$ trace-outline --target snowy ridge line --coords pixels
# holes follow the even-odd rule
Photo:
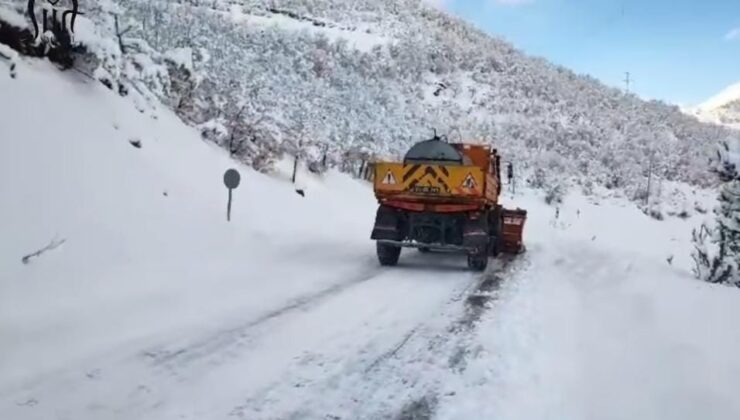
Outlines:
[[[337,284],[323,290],[300,297],[285,305],[269,312],[244,324],[214,334],[172,352],[166,351],[149,350],[142,353],[155,367],[162,366],[168,366],[172,369],[185,367],[191,363],[226,351],[233,346],[256,339],[249,330],[260,326],[265,323],[276,319],[296,311],[305,309],[315,305],[326,299],[341,293],[353,287],[377,277],[382,271],[376,268],[346,282]]]

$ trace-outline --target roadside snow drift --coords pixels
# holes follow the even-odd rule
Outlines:
[[[324,181],[302,178],[307,197],[302,198],[285,179],[270,178],[234,164],[222,150],[212,147],[163,109],[136,110],[129,101],[69,73],[62,74],[46,63],[23,64],[16,81],[0,74],[0,227],[0,328],[3,344],[0,348],[0,388],[125,345],[158,338],[179,328],[214,328],[214,319],[257,314],[301,292],[331,284],[355,272],[358,261],[371,262],[373,246],[367,239],[374,215],[372,194],[366,185],[329,172]],[[221,179],[225,170],[236,166],[242,173],[242,185],[235,191],[231,223],[226,222],[227,191]],[[23,264],[20,259],[55,240],[67,240],[61,246]],[[324,269],[331,264],[331,275]]]
[[[474,341],[479,347],[464,373],[445,383],[444,398],[437,412],[439,418],[552,419],[740,419],[740,403],[734,391],[740,383],[740,330],[733,325],[740,312],[740,295],[736,289],[697,282],[690,274],[690,230],[695,223],[672,218],[659,223],[618,202],[602,202],[597,206],[572,195],[561,208],[557,220],[552,209],[539,208],[529,227],[526,269],[502,286],[495,306],[481,319]]]
[[[500,260],[481,276],[468,272],[461,256],[403,251],[399,268],[379,268],[369,236],[376,206],[369,185],[332,172],[320,178],[301,172],[298,178],[306,197],[296,194],[283,165],[270,177],[239,166],[222,151],[206,143],[168,111],[116,95],[72,73],[60,73],[45,62],[20,60],[14,80],[0,67],[0,419],[324,419],[328,418],[551,419],[740,419],[740,402],[733,393],[740,387],[740,339],[740,294],[734,289],[706,285],[690,278],[690,231],[699,219],[654,221],[627,203],[569,195],[557,211],[533,191],[506,200],[529,210],[525,239],[529,252],[511,261]],[[242,173],[242,184],[235,192],[231,224],[226,222],[226,190],[221,181],[224,171],[234,166]],[[58,245],[26,259],[49,244]],[[711,207],[700,195],[690,198]]]

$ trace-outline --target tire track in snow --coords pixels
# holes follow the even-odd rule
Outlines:
[[[504,277],[510,265],[514,260],[514,256],[505,255],[500,259],[500,264],[495,270],[488,272],[481,276],[477,284],[473,283],[474,290],[470,291],[470,287],[464,289],[452,302],[458,301],[465,297],[465,314],[447,328],[447,334],[435,337],[429,344],[430,352],[455,338],[460,339],[462,335],[472,333],[476,324],[485,312],[491,308],[489,303],[496,300],[497,292],[504,281]],[[386,360],[395,356],[401,351],[418,332],[423,325],[421,324],[409,332],[395,347],[379,357],[367,368],[368,372]],[[458,362],[451,363],[451,367],[457,366]],[[460,358],[456,355],[452,357]]]
[[[430,319],[439,319],[438,315],[449,312],[449,307],[458,307],[466,294],[481,281],[466,269],[445,270],[399,267],[388,272],[391,276],[384,276],[387,285],[382,293],[389,296],[388,302],[376,300],[364,310],[366,321],[358,320],[363,327],[342,340],[352,345],[343,346],[344,354],[334,354],[329,345],[312,349],[314,353],[293,360],[290,367],[245,398],[228,413],[232,418],[249,419],[358,418],[353,415],[336,415],[330,410],[316,406],[335,399],[337,393],[350,395],[339,395],[344,400],[350,399],[363,384],[366,378],[377,377],[377,368],[405,347],[404,342],[415,339],[418,329],[423,328]],[[435,300],[417,299],[415,291],[431,298],[436,295]],[[407,314],[389,318],[388,309],[392,313]],[[377,318],[371,314],[377,310]],[[372,383],[372,388],[381,384]],[[396,284],[400,287],[387,287]],[[403,308],[408,301],[409,307]],[[408,299],[414,300],[413,305]]]
[[[364,272],[351,280],[333,285],[325,289],[299,297],[282,306],[268,312],[243,324],[206,336],[199,340],[175,350],[147,350],[142,353],[154,368],[162,369],[176,375],[177,371],[184,370],[194,363],[207,359],[217,358],[235,348],[242,347],[256,338],[252,331],[269,322],[319,304],[323,301],[379,276],[385,270],[376,268]]]
[[[39,387],[20,390],[14,401],[25,401],[34,398],[41,402],[35,408],[12,407],[7,418],[18,418],[19,413],[32,410],[39,419],[49,417],[59,409],[83,420],[105,417],[150,419],[177,416],[181,418],[202,418],[201,406],[208,405],[210,414],[204,418],[223,418],[244,397],[258,396],[257,402],[271,411],[269,400],[260,399],[261,391],[278,384],[291,389],[309,380],[320,386],[326,377],[314,363],[326,363],[330,371],[346,369],[351,360],[359,356],[365,366],[397,338],[395,334],[416,325],[434,305],[445,301],[462,299],[461,290],[477,283],[463,268],[420,269],[421,263],[395,269],[360,266],[360,274],[347,276],[342,282],[302,296],[241,324],[210,334],[197,335],[161,346],[150,346],[148,353],[137,350],[123,352],[115,360],[105,359],[61,373]],[[87,368],[99,370],[95,380],[89,377],[79,380]],[[202,394],[203,390],[214,390],[226,383],[232,384],[216,395]],[[308,367],[308,375],[304,375],[303,367]],[[263,417],[245,416],[251,420]]]
[[[501,286],[514,272],[518,262],[516,256],[505,255],[500,258],[500,265],[495,269],[484,274],[473,291],[466,295],[464,314],[447,328],[447,335],[435,336],[428,346],[430,352],[436,352],[441,358],[447,358],[446,368],[441,371],[461,373],[466,369],[466,360],[473,352],[471,338],[479,321],[485,313],[494,307],[493,303],[498,299]],[[434,418],[440,397],[440,389],[443,384],[443,379],[430,379],[421,374],[412,380],[402,380],[404,386],[411,389],[418,388],[417,397],[405,402],[395,414],[385,413],[375,413],[370,416],[381,416],[391,418],[395,420],[428,420]],[[403,361],[399,360],[399,364],[403,365]]]
[[[470,354],[471,350],[466,340],[475,330],[477,324],[485,313],[493,308],[493,304],[499,297],[499,291],[507,276],[513,273],[513,264],[517,263],[515,255],[504,255],[501,261],[502,265],[499,269],[486,274],[475,290],[467,296],[465,304],[466,314],[450,327],[450,333],[457,338],[457,349],[449,358],[451,370],[460,372],[464,371],[466,366],[466,360]]]
[[[509,265],[513,261],[513,257],[509,255],[504,255],[500,261],[500,265],[494,271],[486,273],[480,278],[478,282],[471,282],[469,286],[464,288],[450,300],[450,304],[465,299],[467,313],[447,330],[452,334],[458,334],[472,330],[475,324],[487,309],[486,304],[495,297],[492,293],[498,290],[503,280],[503,275]],[[397,345],[387,352],[383,354],[366,368],[367,373],[386,360],[393,357],[416,335],[423,324],[419,324],[418,326],[409,331]],[[474,288],[472,292],[469,289]]]
[[[170,408],[173,401],[199,401],[199,392],[236,379],[228,394],[205,400],[222,400],[211,405],[212,419],[230,415],[251,420],[285,418],[304,401],[311,407],[296,414],[291,418],[316,418],[335,411],[321,399],[334,395],[344,400],[355,398],[359,413],[385,413],[389,419],[399,412],[402,404],[388,406],[362,405],[362,400],[388,385],[390,390],[396,390],[398,375],[404,375],[403,364],[419,355],[407,347],[425,346],[425,352],[436,356],[433,337],[460,316],[467,297],[480,288],[481,278],[467,274],[466,270],[445,270],[412,268],[387,269],[366,267],[364,271],[346,281],[303,296],[234,327],[198,337],[182,346],[170,344],[171,352],[162,347],[142,357],[140,352],[120,365],[103,368],[101,378],[88,384],[76,384],[70,392],[72,399],[62,407],[84,419],[99,418],[101,413],[120,413],[128,418],[158,418]],[[321,328],[321,319],[332,320],[331,314],[342,315],[340,309],[355,310],[360,312],[324,331],[299,337],[301,329]],[[60,397],[56,393],[64,387],[53,387],[37,395],[47,411],[55,407]],[[409,405],[404,412],[433,411],[435,396],[431,393],[428,400]],[[275,356],[271,349],[283,339],[308,339],[295,343],[295,349],[286,349]],[[178,415],[191,418],[197,407],[184,403],[176,408]],[[263,366],[266,360],[276,360],[257,379],[250,368]],[[102,396],[96,395],[100,382],[114,387]],[[317,336],[336,340],[329,344],[313,340]],[[364,295],[373,303],[362,308],[352,306],[365,302]],[[409,374],[412,383],[425,382]],[[416,393],[404,401],[410,401],[424,393]],[[245,402],[228,413],[237,401]],[[363,418],[344,414],[341,418]],[[239,380],[243,371],[247,381]]]
[[[477,323],[485,313],[493,307],[492,303],[498,298],[498,291],[506,278],[507,274],[511,274],[511,269],[516,257],[511,255],[503,255],[498,261],[498,266],[482,275],[472,291],[468,289],[457,300],[465,299],[463,314],[446,328],[446,334],[437,334],[430,339],[420,336],[419,340],[429,339],[427,347],[430,354],[436,354],[442,359],[447,359],[446,366],[448,370],[459,373],[465,370],[467,358],[471,352],[469,339],[475,330]],[[420,375],[410,380],[405,378],[400,382],[408,389],[420,388],[417,392],[420,396],[404,402],[400,409],[383,412],[370,413],[369,418],[379,417],[390,418],[397,420],[428,420],[434,418],[439,399],[439,383],[426,384],[428,378]],[[384,358],[383,362],[396,356],[410,341],[411,337],[407,337],[392,353],[391,357]],[[405,364],[404,359],[399,357],[395,364],[401,366]],[[417,333],[415,328],[409,335]],[[394,366],[389,366],[388,370],[394,370]]]
[[[498,266],[482,275],[472,291],[467,289],[463,296],[465,300],[463,314],[447,327],[444,334],[434,334],[431,338],[420,334],[417,339],[422,342],[427,341],[426,346],[418,346],[426,349],[431,357],[438,356],[438,360],[447,360],[441,363],[440,371],[460,373],[466,369],[466,359],[472,354],[471,339],[478,322],[485,313],[494,307],[492,303],[498,299],[498,292],[502,285],[513,272],[514,265],[517,261],[515,256],[505,255],[498,260]],[[417,397],[404,402],[400,409],[383,412],[379,411],[369,414],[368,418],[392,418],[396,420],[426,420],[433,419],[439,400],[440,379],[428,378],[422,368],[414,378],[403,377],[398,382],[403,388],[416,390]],[[411,351],[405,355],[401,350],[412,342],[411,336],[403,341],[390,357],[384,358],[383,362],[393,362],[381,367],[381,363],[376,363],[381,378],[385,374],[382,370],[393,372],[417,359],[418,355]],[[417,333],[416,328],[412,335]]]
[[[347,418],[360,419],[390,418],[399,420],[432,418],[436,409],[440,384],[435,381],[441,371],[446,375],[464,370],[465,360],[470,354],[466,347],[478,321],[496,299],[497,291],[509,272],[515,258],[504,257],[497,263],[497,267],[456,290],[440,308],[438,314],[413,326],[394,344],[380,352],[370,349],[362,351],[343,367],[314,368],[314,372],[297,381],[293,377],[283,378],[237,407],[229,415],[245,419],[287,419],[314,418],[343,419]],[[287,401],[291,409],[280,411],[276,408]],[[284,383],[293,381],[293,386],[287,389]],[[333,407],[326,401],[335,401],[337,406]],[[429,377],[430,368],[434,373]]]
[[[93,379],[89,374],[86,381],[78,382],[75,378],[81,375],[78,370],[70,370],[50,379],[46,385],[13,391],[17,406],[13,409],[32,408],[41,400],[44,405],[53,404],[62,389],[80,389],[73,392],[72,400],[83,405],[69,407],[70,412],[76,412],[79,418],[98,418],[98,414],[88,412],[90,406],[101,412],[110,411],[130,414],[129,418],[150,418],[150,412],[166,404],[172,391],[177,389],[177,384],[193,379],[196,383],[202,374],[207,374],[209,369],[239,357],[248,350],[245,346],[270,332],[260,329],[271,322],[319,306],[325,301],[384,274],[388,270],[372,266],[364,270],[358,275],[318,291],[301,296],[244,323],[200,338],[186,345],[171,351],[160,348],[139,352],[117,361],[118,365],[98,370],[101,377]],[[95,382],[113,385],[117,392],[115,397],[96,400]],[[35,418],[46,418],[40,410]],[[26,401],[32,400],[33,404],[22,405]]]

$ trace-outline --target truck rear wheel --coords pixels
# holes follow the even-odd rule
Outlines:
[[[401,251],[401,247],[396,246],[379,242],[376,242],[376,249],[379,262],[383,266],[395,266],[399,259]]]
[[[488,262],[488,254],[487,250],[483,252],[477,252],[472,254],[468,254],[468,267],[475,271],[483,271],[486,269]]]

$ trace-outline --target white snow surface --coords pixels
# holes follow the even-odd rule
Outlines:
[[[376,205],[369,185],[332,171],[320,178],[299,172],[300,197],[289,182],[288,161],[269,177],[239,166],[164,109],[138,111],[128,100],[43,62],[20,60],[18,79],[0,76],[0,419],[236,419],[417,418],[462,419],[737,419],[740,415],[740,401],[733,394],[740,384],[740,332],[734,324],[740,313],[740,293],[734,289],[701,283],[690,277],[690,230],[700,219],[654,221],[626,202],[569,195],[557,213],[535,193],[526,190],[505,201],[529,210],[525,239],[528,251],[508,264],[495,261],[483,276],[468,272],[462,256],[404,251],[398,268],[379,268],[369,236]],[[221,175],[230,166],[240,170],[243,182],[235,192],[231,223],[225,221],[226,192]],[[55,239],[67,242],[23,264],[20,259]],[[482,307],[470,306],[473,297],[490,299]],[[708,208],[712,204],[697,192],[697,199]]]
[[[193,52],[191,48],[177,48],[166,52],[165,57],[171,60],[176,64],[191,72],[193,71],[193,63],[192,56]]]
[[[22,28],[27,26],[25,18],[20,14],[4,5],[0,5],[0,20],[5,22],[16,27]]]
[[[367,52],[372,50],[375,47],[389,43],[389,39],[380,35],[372,34],[366,27],[364,31],[361,27],[349,28],[343,28],[329,22],[323,22],[325,26],[318,26],[309,21],[303,21],[287,16],[275,13],[267,15],[257,15],[245,13],[239,5],[232,5],[230,8],[230,16],[234,22],[250,26],[269,27],[277,28],[287,31],[304,32],[316,35],[323,35],[333,42],[340,40],[345,40],[351,46],[359,51]]]
[[[696,282],[689,273],[690,261],[684,254],[689,247],[689,223],[675,220],[660,223],[640,216],[631,207],[586,204],[572,196],[561,211],[560,222],[544,224],[543,218],[535,215],[529,228],[526,268],[503,286],[496,305],[483,317],[473,341],[480,345],[478,354],[470,360],[465,374],[446,382],[438,418],[555,419],[694,419],[698,418],[729,419],[740,417],[740,404],[734,395],[740,364],[736,354],[740,340],[740,331],[731,326],[739,298],[737,291]],[[672,265],[666,259],[673,256]]]
[[[18,58],[18,55],[16,51],[9,47],[4,44],[0,43],[0,58],[3,58],[13,62]]]
[[[729,103],[740,99],[740,82],[735,84],[731,85],[716,95],[706,101],[697,107],[700,110],[705,110],[709,111],[714,109],[719,108]]]
[[[727,87],[719,93],[693,109],[689,112],[702,121],[719,124],[723,124],[731,128],[740,129],[740,82]]]

